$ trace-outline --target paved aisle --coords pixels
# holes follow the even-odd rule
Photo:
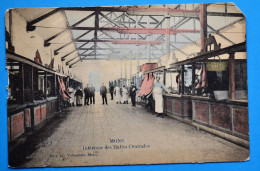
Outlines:
[[[129,104],[115,104],[115,101],[108,101],[109,105],[102,105],[100,96],[96,94],[96,104],[88,106],[76,107],[69,108],[67,113],[62,114],[60,120],[48,125],[38,136],[37,140],[34,139],[36,150],[26,157],[26,162],[21,166],[25,167],[58,166],[70,166],[77,165],[82,166],[87,165],[132,164],[153,163],[206,162],[213,161],[217,162],[224,161],[242,161],[246,159],[249,154],[248,150],[219,138],[167,117],[165,118],[158,118],[142,107],[141,106],[133,107]]]

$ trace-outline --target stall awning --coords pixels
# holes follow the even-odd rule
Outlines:
[[[184,65],[190,64],[198,62],[201,62],[207,60],[209,58],[216,56],[238,52],[246,52],[246,42],[243,42],[241,43],[224,48],[216,50],[215,50],[201,54],[195,57],[182,61],[171,64],[169,65],[172,67]]]

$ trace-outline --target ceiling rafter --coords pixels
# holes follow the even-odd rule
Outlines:
[[[66,44],[55,50],[54,51],[54,55],[58,55],[58,51],[62,49],[70,44],[74,42],[74,38],[73,40]],[[88,31],[82,34],[75,39],[76,40],[77,40],[83,37],[92,31],[93,30],[88,30]],[[73,25],[77,24],[77,25],[81,23],[80,21],[73,24]],[[88,16],[84,18],[85,20]],[[106,14],[109,15],[109,14],[110,13]],[[83,22],[82,19],[81,21]],[[94,14],[93,12],[92,14]]]
[[[176,50],[187,56],[188,54],[181,50],[181,45],[175,45],[181,43],[186,44],[193,43],[197,46],[201,46],[197,41],[198,36],[190,37],[189,34],[183,34],[186,33],[200,33],[200,30],[196,30],[195,26],[199,20],[199,6],[193,5],[191,10],[190,7],[186,8],[187,5],[177,5],[170,8],[169,6],[159,7],[153,5],[149,6],[132,6],[110,7],[95,7],[73,8],[57,8],[27,23],[28,29],[34,29],[31,27],[37,27],[35,24],[53,15],[62,10],[63,14],[65,10],[74,11],[87,11],[92,13],[76,22],[73,20],[72,24],[66,19],[67,28],[45,39],[44,43],[45,45],[54,44],[60,44],[51,41],[67,31],[70,31],[71,39],[68,43],[60,43],[62,46],[54,50],[54,54],[57,55],[60,50],[74,43],[75,49],[60,58],[64,60],[71,54],[76,51],[78,52],[78,56],[81,58],[86,55],[93,55],[95,60],[97,55],[100,56],[99,51],[107,52],[109,53],[116,49],[118,44],[131,44],[144,45],[151,44],[153,49],[165,54],[165,48],[164,50],[165,43],[163,43],[166,32],[163,26],[166,16],[179,20],[171,26],[170,33],[172,35],[180,34],[182,37],[175,37],[175,41],[170,42],[170,46]],[[245,16],[241,13],[232,13],[228,12],[228,8],[226,4],[224,12],[216,12],[208,11],[206,16],[233,17],[238,17],[241,22]],[[207,27],[212,30],[207,33],[215,33],[234,45],[234,41],[220,31],[236,23],[237,21],[230,23],[219,29],[214,28],[213,25],[207,25]],[[92,17],[91,22],[94,15],[94,27],[84,27],[85,25],[78,27],[79,24],[82,23]],[[180,29],[192,24],[188,21],[193,20],[194,29]],[[74,31],[78,34],[72,34],[71,30],[84,30],[84,34]],[[74,57],[65,63],[68,64],[75,61],[77,57]],[[149,38],[151,34],[154,35],[154,34],[159,35],[154,38]],[[90,45],[95,44],[90,48],[85,48],[88,43]],[[181,42],[181,39],[185,40],[185,37],[189,42]],[[94,51],[90,53],[86,54],[90,49]],[[93,30],[93,36],[89,34]],[[85,50],[84,52],[79,54],[81,50]],[[53,27],[57,30],[58,27]],[[133,33],[137,36],[132,36]],[[80,42],[82,45],[78,46]]]
[[[36,28],[36,26],[32,26],[35,24],[55,14],[60,11],[60,8],[58,8],[54,9],[54,10],[43,15],[31,21],[27,22],[26,30],[29,31],[34,31]]]
[[[68,27],[60,32],[54,35],[49,38],[48,37],[45,41],[44,39],[44,46],[49,46],[50,44],[49,42],[65,32],[78,25],[92,17],[94,14],[95,13],[91,13],[91,14],[86,17],[85,17],[79,21],[69,27]]]

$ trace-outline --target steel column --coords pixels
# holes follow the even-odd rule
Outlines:
[[[44,94],[46,100],[47,98],[47,73],[48,72],[44,71]]]
[[[184,94],[184,75],[185,69],[183,64],[181,67],[181,94]]]
[[[125,79],[127,79],[127,60],[126,56],[124,60],[125,62]]]
[[[234,100],[236,98],[235,93],[235,56],[234,54],[236,53],[230,53],[229,56],[229,95],[230,99]]]
[[[201,34],[201,52],[206,52],[205,41],[207,37],[207,8],[206,4],[200,4],[200,18]]]
[[[19,64],[20,80],[21,82],[19,86],[20,88],[20,103],[23,104],[24,104],[25,100],[24,91],[24,75],[25,77],[24,72],[24,64],[22,63]]]
[[[94,36],[94,40],[98,40],[96,39],[98,39],[97,35],[97,31],[99,28],[99,10],[96,10],[95,13],[95,27]],[[96,54],[97,42],[95,41],[94,44],[94,51],[95,57],[96,59]]]
[[[129,74],[129,75],[131,79],[132,73],[132,60],[133,54],[130,54],[129,58],[130,56],[130,61]]]
[[[34,100],[34,69],[32,65],[31,67],[31,83],[30,81],[31,89],[31,101],[29,102],[33,102]]]
[[[195,95],[195,85],[196,87],[195,82],[195,74],[196,64],[193,64],[192,67],[192,95]]]
[[[120,78],[122,78],[122,58],[120,58],[120,69],[121,75],[120,73]]]
[[[168,61],[170,56],[170,16],[166,16],[165,18],[166,24],[166,53],[167,57],[166,61]]]

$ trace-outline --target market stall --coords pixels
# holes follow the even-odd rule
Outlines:
[[[241,43],[221,49],[218,49],[199,54],[198,56],[172,64],[172,68],[181,67],[181,75],[180,84],[181,90],[179,95],[165,95],[165,112],[172,115],[190,118],[192,121],[209,127],[244,139],[248,139],[248,113],[247,90],[246,59],[236,59],[235,57],[237,53],[245,53],[246,49],[246,42]],[[185,83],[187,79],[184,73],[187,72],[187,66],[191,66],[191,72],[192,74],[190,91],[185,91],[186,88]],[[221,58],[221,55],[228,55],[228,59]],[[220,57],[217,59],[214,57]]]
[[[57,113],[59,106],[58,102],[60,97],[59,94],[60,86],[58,83],[58,78],[62,79],[66,77],[65,75],[57,72],[49,68],[29,59],[19,55],[12,52],[7,51],[6,55],[8,74],[9,79],[8,96],[8,103],[7,107],[8,113],[8,140],[13,141],[22,136],[25,132],[30,132],[41,127],[45,124],[47,120],[51,119]]]

